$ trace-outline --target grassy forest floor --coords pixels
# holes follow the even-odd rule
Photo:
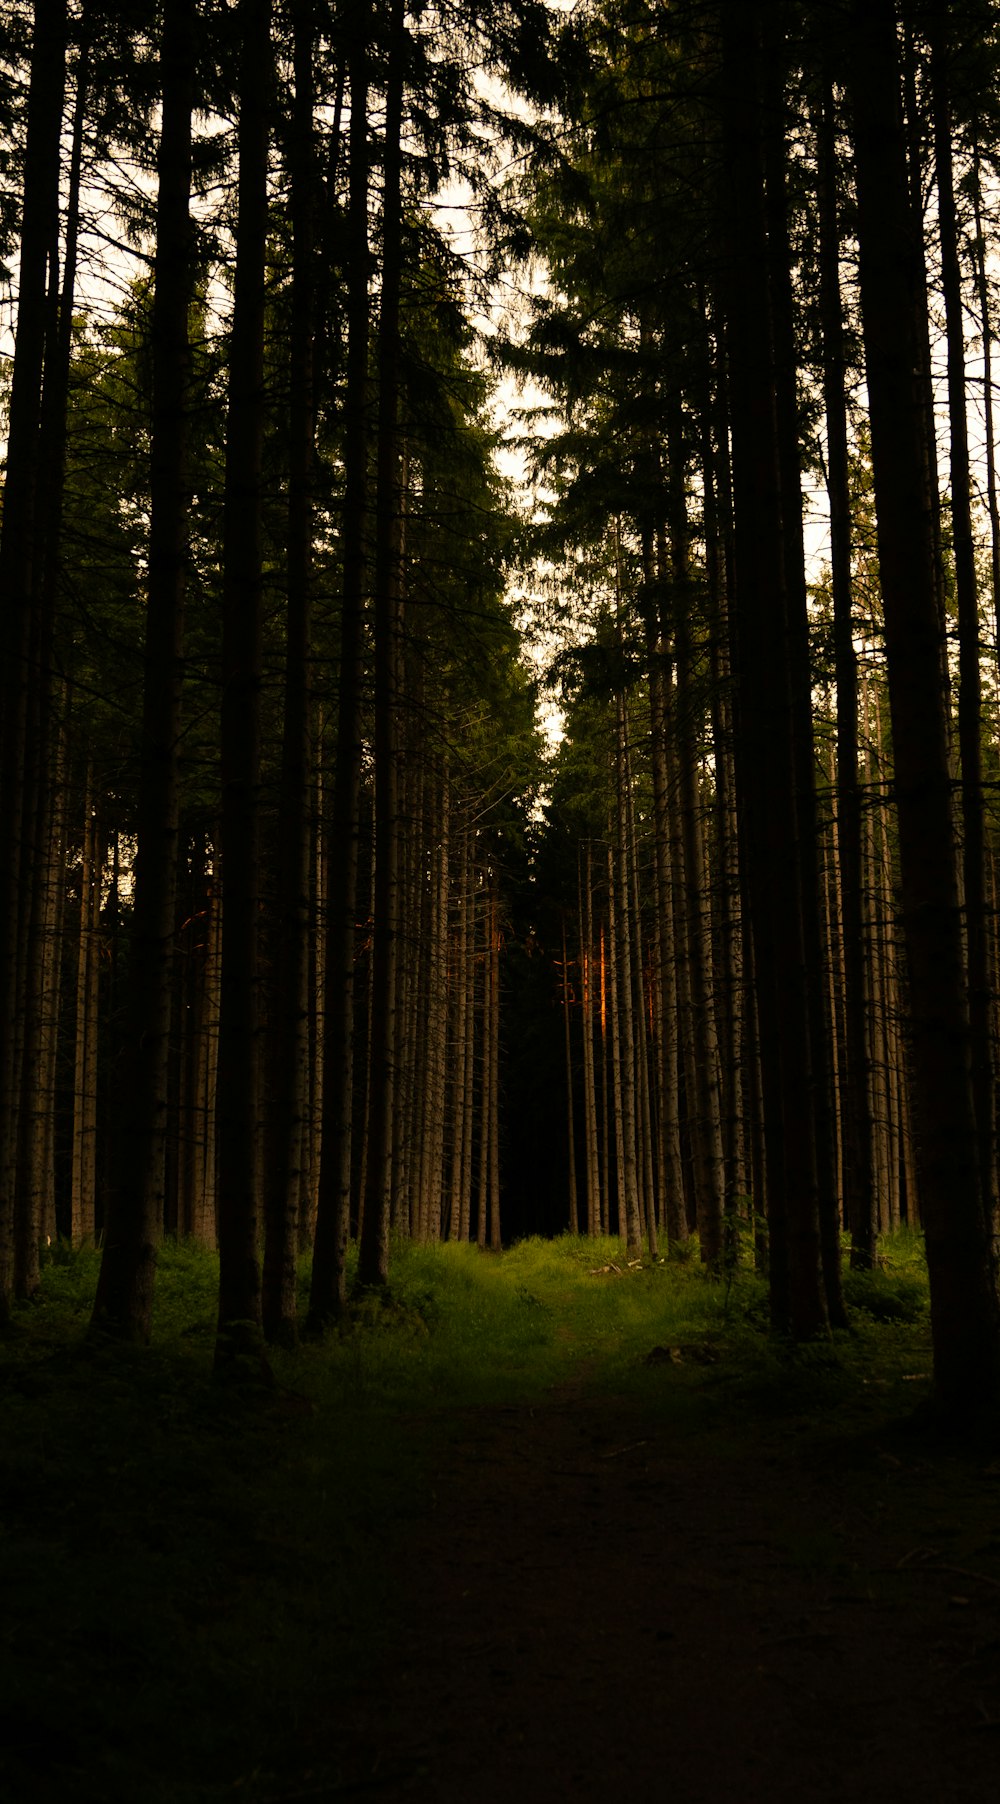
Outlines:
[[[893,1243],[878,1274],[848,1278],[853,1332],[793,1359],[767,1339],[764,1290],[751,1272],[713,1284],[692,1264],[627,1269],[616,1242],[524,1242],[499,1258],[456,1247],[399,1249],[388,1305],[360,1304],[348,1333],[276,1358],[276,1388],[243,1396],[210,1382],[216,1264],[190,1248],[163,1249],[153,1351],[83,1353],[82,1337],[96,1276],[96,1255],[58,1253],[46,1267],[43,1300],[23,1310],[0,1350],[3,1426],[0,1448],[0,1795],[6,1804],[213,1804],[227,1797],[260,1804],[380,1797],[455,1804],[610,1799],[698,1804],[826,1800],[993,1801],[1000,1769],[1000,1464],[995,1449],[961,1449],[933,1434],[920,1412],[930,1393],[926,1286],[915,1241]]]

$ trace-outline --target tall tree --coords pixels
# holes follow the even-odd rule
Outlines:
[[[804,1339],[825,1329],[829,1315],[821,1275],[812,1058],[799,841],[802,825],[797,806],[792,628],[789,620],[768,260],[761,112],[761,7],[729,0],[722,7],[726,247],[725,288],[731,398],[739,705],[741,802],[747,818],[747,878],[761,1040],[770,1054],[764,1070],[772,1299],[776,1324]]]
[[[844,1075],[842,1090],[842,1124],[847,1222],[852,1232],[852,1264],[863,1269],[871,1268],[875,1254],[876,1218],[866,1020],[867,969],[864,950],[861,868],[862,820],[859,780],[857,655],[854,640],[851,515],[844,328],[839,269],[839,216],[837,190],[836,119],[833,78],[828,54],[821,61],[817,156],[821,332],[829,494],[836,687],[838,874],[843,943]]]
[[[309,1308],[310,1324],[317,1329],[343,1308],[351,1197],[356,931],[362,743],[362,627],[366,597],[366,521],[368,506],[369,225],[368,220],[370,172],[369,112],[371,8],[365,5],[354,8],[348,48],[350,115],[348,216],[346,222],[347,338],[343,424],[344,489],[341,540],[341,608],[335,764],[331,816],[326,942],[326,989],[323,1050],[324,1078],[318,1205]]]
[[[972,514],[972,485],[966,393],[965,319],[952,151],[949,46],[943,26],[935,31],[932,52],[933,114],[942,284],[945,303],[948,368],[951,512],[959,645],[958,729],[962,790],[962,873],[970,1023],[973,1092],[980,1143],[981,1187],[991,1246],[997,1209],[996,1110],[991,1041],[991,990],[987,944],[982,766],[982,693],[979,602]]]
[[[38,498],[42,386],[47,316],[46,292],[49,263],[58,268],[60,141],[64,100],[67,39],[67,0],[35,0],[27,116],[19,255],[17,319],[10,396],[3,514],[0,526],[0,798],[5,820],[5,854],[0,887],[0,1323],[8,1316],[13,1276],[14,1187],[16,1182],[24,997],[24,958],[33,874],[24,848],[31,825],[31,799],[27,793],[29,702],[32,651],[37,645],[32,605]]]
[[[392,0],[389,12],[388,68],[384,133],[382,282],[378,332],[378,420],[377,424],[374,593],[375,689],[374,765],[375,771],[375,911],[373,929],[373,985],[371,1034],[372,1104],[364,1218],[357,1277],[363,1285],[382,1285],[387,1281],[391,1203],[393,1087],[396,1063],[399,841],[398,798],[399,622],[402,538],[399,423],[399,316],[402,257],[402,135],[405,64],[408,43],[404,0]]]
[[[223,895],[217,1118],[220,1281],[216,1364],[224,1370],[259,1341],[261,1308],[258,1244],[260,1167],[258,918],[260,893],[259,830],[261,645],[263,608],[262,531],[262,452],[264,425],[265,264],[268,191],[269,110],[272,90],[271,0],[240,0],[237,16],[239,54],[238,195],[232,328],[230,344],[223,531],[222,766],[221,844]]]
[[[192,292],[191,172],[197,8],[194,0],[168,0],[164,8],[160,59],[162,75],[153,307],[151,330],[153,396],[150,459],[150,530],[143,688],[143,716],[129,956],[129,1004],[115,1134],[114,1172],[93,1325],[123,1338],[146,1341],[150,1334],[157,1246],[164,1220],[164,1192],[180,794],[179,751],[188,542],[187,420],[189,368],[188,313]]]
[[[315,24],[313,0],[299,0],[293,9],[293,73],[295,86],[291,125],[292,291],[289,354],[289,463],[286,571],[287,589],[284,706],[276,883],[277,915],[270,1054],[272,1107],[265,1216],[266,1237],[263,1279],[263,1324],[267,1338],[293,1342],[296,1337],[296,1267],[303,1165],[306,1144],[309,1038],[308,983],[310,855],[310,679],[315,403],[314,353],[317,293],[316,239],[317,189],[314,116],[315,88],[313,69]]]
[[[894,5],[891,0],[852,0],[845,17],[849,28],[848,82],[853,111],[862,309],[894,758],[903,920],[909,976],[913,1072],[920,1129],[920,1197],[927,1247],[936,1382],[945,1405],[957,1416],[995,1407],[1000,1393],[1000,1310],[988,1247],[972,1081],[957,855],[953,828],[933,497],[928,492],[917,299],[924,268],[907,188]]]

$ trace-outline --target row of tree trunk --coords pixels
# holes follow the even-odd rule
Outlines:
[[[560,984],[567,1060],[569,1219],[574,1228],[594,1234],[620,1232],[635,1252],[641,1231],[650,1247],[677,1245],[697,1229],[702,1259],[718,1268],[740,1225],[766,1213],[766,1196],[753,1171],[762,1169],[764,1135],[754,994],[744,977],[739,896],[732,895],[728,839],[713,839],[719,800],[706,769],[697,778],[698,866],[686,880],[678,784],[667,785],[667,810],[660,817],[631,774],[632,750],[649,725],[621,695],[614,706],[614,730],[625,780],[607,840],[579,847],[577,909],[564,929]],[[858,893],[861,921],[857,942],[863,985],[861,1064],[874,1211],[873,1224],[862,1216],[859,1242],[920,1219],[906,1022],[907,982],[899,916],[899,882],[882,726],[882,698],[864,678],[860,737],[865,749],[857,790],[862,837]],[[833,812],[823,827],[820,846],[824,1028],[830,1047],[835,1190],[841,1227],[858,1227],[848,1169],[852,1154],[846,963],[849,933],[843,910],[842,818]],[[990,916],[989,969],[1000,970],[996,920]],[[705,997],[717,1044],[705,1051]],[[664,847],[656,842],[663,820],[676,824]],[[665,899],[658,879],[666,869]]]

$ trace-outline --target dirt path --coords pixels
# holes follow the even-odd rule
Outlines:
[[[929,1464],[869,1441],[823,1441],[803,1425],[771,1423],[754,1441],[726,1445],[645,1424],[637,1407],[569,1392],[542,1408],[475,1412],[435,1473],[433,1508],[398,1551],[401,1624],[381,1669],[352,1703],[340,1784],[331,1797],[368,1793],[445,1804],[531,1804],[535,1801],[628,1799],[631,1804],[804,1804],[836,1798],[892,1804],[994,1804],[1000,1793],[1000,1488],[995,1473]]]

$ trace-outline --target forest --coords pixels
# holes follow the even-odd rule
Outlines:
[[[840,1252],[870,1268],[881,1232],[919,1225],[927,1243],[938,1384],[954,1406],[995,1405],[1000,1369],[996,1268],[996,602],[1000,554],[992,384],[995,18],[989,6],[812,6],[402,7],[70,7],[8,8],[3,49],[10,344],[2,543],[4,875],[0,1085],[0,1313],[39,1290],[41,1250],[63,1238],[104,1248],[95,1325],[129,1340],[150,1337],[157,1247],[164,1233],[219,1246],[221,1338],[295,1339],[297,1258],[313,1252],[307,1320],[316,1329],[344,1310],[347,1241],[359,1241],[361,1285],[386,1283],[392,1233],[499,1246],[528,1231],[618,1232],[631,1259],[697,1246],[710,1271],[749,1245],[768,1272],[774,1328],[804,1340],[844,1323]],[[559,740],[546,747],[537,706],[546,686],[562,708]]]
[[[750,1518],[774,1512],[788,1447],[726,1468],[719,1435],[830,1413],[821,1519],[839,1496],[832,1449],[882,1435],[878,1457],[910,1471],[910,1417],[990,1462],[1000,1422],[1000,522],[993,367],[1000,319],[1000,8],[986,0],[12,0],[0,10],[0,810],[0,1371],[19,1428],[9,1475],[25,1518],[78,1489],[88,1544],[108,1538],[107,1471],[117,1475],[124,1566],[162,1556],[169,1622],[150,1673],[198,1635],[211,1684],[229,1685],[246,1743],[154,1781],[136,1753],[84,1786],[92,1749],[67,1677],[63,1796],[106,1799],[341,1798],[373,1784],[426,1798],[561,1797],[564,1786],[440,1776],[426,1751],[381,1772],[370,1722],[340,1766],[253,1740],[269,1709],[320,1712],[293,1633],[242,1614],[252,1570],[280,1615],[312,1608],[302,1571],[319,1563],[335,1623],[313,1624],[318,1660],[361,1686],[336,1626],[365,1614],[347,1576],[324,1565],[317,1486],[366,1584],[382,1566],[363,1514],[392,1534],[450,1457],[441,1406],[479,1414],[502,1508],[524,1507],[494,1412],[513,1409],[532,1473],[538,1386],[575,1410],[592,1376],[601,1452],[578,1454],[573,1416],[551,1431],[565,1465],[581,1459],[623,1521],[639,1504],[624,1475],[647,1431],[693,1438],[685,1521],[697,1512],[696,1459],[745,1486]],[[948,1469],[943,1553],[909,1493],[894,1495],[907,1585],[945,1572],[980,1636],[961,1671],[985,1657],[996,1527],[965,1466]],[[73,1638],[114,1564],[76,1578],[55,1560],[44,1610]],[[275,1683],[238,1681],[236,1639],[274,1641]],[[35,1799],[33,1705],[15,1705],[22,1799]],[[197,1470],[206,1500],[188,1526],[205,1571],[175,1565]],[[142,1459],[177,1504],[175,1532],[131,1468]],[[126,1626],[97,1655],[114,1685],[135,1648]],[[677,1796],[757,1798],[733,1772]],[[975,1696],[985,1729],[1000,1721],[996,1659]],[[226,1579],[192,1629],[180,1591],[215,1585]],[[233,1473],[262,1488],[250,1529]],[[40,1635],[24,1671],[50,1667],[56,1642]],[[811,1796],[794,1764],[771,1798]],[[480,1510],[463,1466],[455,1519]],[[906,1795],[946,1795],[919,1767]],[[789,1624],[812,1611],[785,1585]]]

